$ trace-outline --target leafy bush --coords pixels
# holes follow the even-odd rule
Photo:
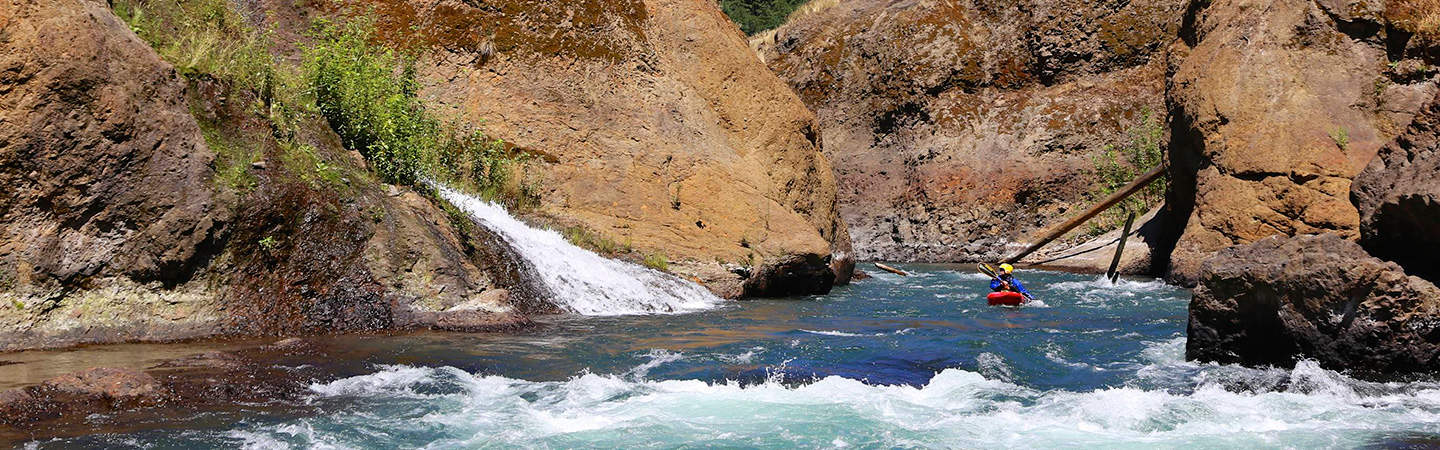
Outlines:
[[[775,28],[785,23],[789,15],[808,1],[805,0],[720,0],[720,5],[723,11],[749,36],[767,30]]]
[[[418,85],[414,56],[374,43],[374,19],[362,17],[343,23],[322,22],[317,27],[315,45],[306,51],[305,71],[312,84],[319,111],[341,138],[344,145],[360,152],[383,180],[396,184],[414,185],[424,177],[479,193],[488,199],[501,201],[513,208],[532,206],[538,198],[537,188],[512,180],[516,168],[528,163],[523,157],[511,157],[504,141],[494,140],[479,132],[461,132],[459,125],[443,123],[432,115],[418,97]]]
[[[1145,110],[1138,122],[1127,130],[1127,141],[1119,147],[1107,145],[1102,153],[1092,158],[1093,170],[1097,183],[1090,197],[1096,201],[1110,195],[1150,170],[1162,164],[1165,159],[1163,146],[1164,124],[1151,111]],[[1120,203],[1093,219],[1088,234],[1095,235],[1114,228],[1122,224],[1126,216],[1132,213],[1141,215],[1163,202],[1168,184],[1168,178],[1162,177]]]

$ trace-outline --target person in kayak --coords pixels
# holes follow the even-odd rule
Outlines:
[[[992,278],[990,286],[993,292],[1017,292],[1024,295],[1027,298],[1031,298],[1030,294],[1019,280],[1014,278],[1013,273],[1014,267],[1008,263],[999,265],[1000,270],[996,278]]]

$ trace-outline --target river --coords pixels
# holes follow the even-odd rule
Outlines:
[[[986,279],[962,266],[902,265],[916,276],[878,275],[819,297],[722,303],[710,309],[680,314],[549,317],[536,329],[508,336],[431,333],[402,336],[344,336],[325,338],[327,345],[353,349],[353,363],[367,365],[368,375],[314,383],[303,414],[268,404],[165,420],[134,431],[30,443],[31,447],[474,448],[644,447],[995,448],[1026,447],[1381,447],[1440,444],[1440,384],[1432,382],[1364,383],[1304,362],[1293,369],[1254,369],[1183,361],[1188,291],[1153,280],[1126,279],[1114,286],[1091,275],[1030,271],[1019,272],[1041,302],[1018,308],[985,306]]]

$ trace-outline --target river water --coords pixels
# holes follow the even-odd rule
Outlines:
[[[1182,360],[1188,291],[1151,280],[1125,280],[1113,286],[1090,275],[1027,271],[1019,273],[1042,303],[1016,308],[985,306],[986,279],[961,266],[902,265],[917,276],[878,275],[822,297],[722,303],[711,309],[681,314],[548,318],[544,326],[515,335],[424,334],[407,336],[333,337],[328,344],[355,349],[357,363],[368,365],[368,375],[314,383],[306,414],[278,414],[261,407],[168,420],[143,431],[31,443],[39,447],[465,448],[804,447],[814,448],[1207,447],[1235,448],[1394,447],[1440,445],[1440,383],[1368,383],[1304,363],[1293,369],[1257,369],[1188,363]]]

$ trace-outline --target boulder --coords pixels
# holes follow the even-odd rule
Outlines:
[[[1379,154],[1355,180],[1352,191],[1352,198],[1360,213],[1361,243],[1371,254],[1400,263],[1408,272],[1435,281],[1440,281],[1440,96],[1437,96],[1401,136],[1381,149]]]
[[[1434,79],[1409,77],[1390,68],[1392,43],[1403,37],[1382,14],[1390,3],[1377,0],[1330,1],[1288,0],[1218,0],[1211,2],[1195,2],[1187,14],[1180,38],[1171,48],[1167,101],[1171,109],[1172,140],[1169,148],[1176,224],[1174,251],[1169,253],[1169,279],[1187,284],[1195,282],[1203,262],[1218,250],[1275,235],[1334,233],[1350,240],[1359,237],[1360,215],[1348,199],[1352,180],[1385,144],[1394,138],[1437,91]]]
[[[1425,280],[1407,275],[1399,265],[1370,256],[1357,244],[1336,234],[1290,237],[1272,236],[1248,245],[1226,249],[1205,263],[1191,304],[1186,359],[1252,365],[1290,366],[1300,359],[1315,360],[1324,368],[1349,371],[1368,377],[1440,370],[1440,288]]]
[[[408,0],[375,2],[382,13],[381,30],[390,41],[407,42],[429,53],[421,65],[422,95],[447,114],[541,157],[542,213],[562,223],[580,225],[617,242],[628,243],[641,253],[663,253],[671,260],[715,266],[738,262],[757,267],[752,273],[766,276],[777,271],[760,269],[801,260],[820,269],[838,262],[829,276],[812,269],[802,273],[844,280],[853,268],[847,230],[837,214],[835,181],[812,116],[803,103],[756,59],[739,31],[711,0],[577,0],[573,1],[509,0],[496,5]],[[829,282],[806,284],[828,289]]]
[[[0,272],[13,275],[12,283],[45,287],[72,287],[98,277],[123,275],[141,282],[160,281],[171,285],[185,281],[214,253],[228,216],[210,186],[210,164],[214,158],[186,105],[183,80],[111,12],[107,2],[92,0],[42,0],[33,2],[0,1],[0,108],[0,184],[6,187],[0,198]]]
[[[921,261],[994,260],[1017,249],[1006,246],[1085,207],[1094,184],[1092,159],[1110,145],[1123,145],[1148,111],[1163,124],[1164,50],[1179,27],[1185,1],[1123,2],[1056,1],[962,2],[943,0],[858,0],[816,3],[775,31],[751,39],[766,64],[793,88],[818,115],[820,139],[838,177],[842,218],[850,226],[857,259]]]

